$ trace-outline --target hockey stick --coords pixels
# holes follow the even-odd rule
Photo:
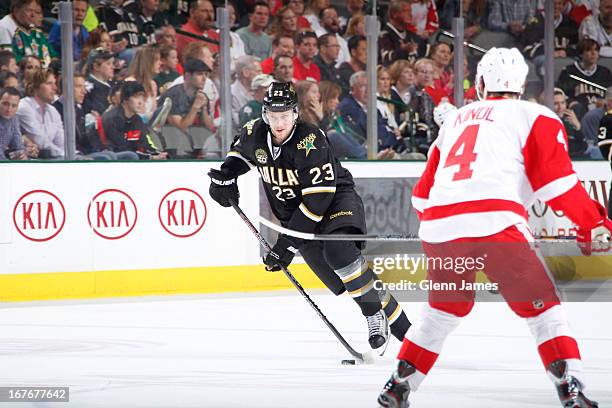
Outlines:
[[[360,353],[353,349],[333,325],[309,296],[301,285],[287,268],[281,265],[281,268],[285,275],[298,290],[302,296],[315,311],[339,341],[352,356],[364,362],[371,362],[372,360],[371,352]],[[230,202],[232,206],[265,250],[269,252],[272,250],[269,244],[237,204],[232,199]]]
[[[421,242],[422,240],[417,236],[413,234],[351,234],[317,234],[305,233],[282,227],[260,216],[259,221],[265,226],[277,232],[301,239],[310,240],[333,241],[392,241],[397,242],[401,241],[410,242]],[[575,241],[576,236],[535,236],[534,238],[539,242],[547,242],[551,243],[562,242]]]

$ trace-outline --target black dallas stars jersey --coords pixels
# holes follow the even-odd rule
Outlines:
[[[354,184],[351,173],[341,166],[340,162],[336,159],[323,132],[317,128],[298,121],[293,132],[281,147],[273,147],[269,126],[260,119],[255,119],[245,124],[220,169],[225,173],[236,176],[246,173],[253,165],[260,174],[264,189],[274,215],[288,228],[304,232],[314,232],[321,221],[328,224],[333,220],[342,219],[340,223],[334,220],[333,224],[347,223],[365,231],[362,201],[354,190]]]

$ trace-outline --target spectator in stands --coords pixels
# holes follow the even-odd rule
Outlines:
[[[10,14],[5,14],[1,20],[0,18],[0,48],[3,48],[12,50],[12,43],[16,30],[20,26],[29,28],[35,21],[36,8],[40,0],[15,0],[10,2]]]
[[[109,105],[108,99],[114,76],[114,58],[112,54],[103,49],[95,49],[90,52],[86,67],[87,81],[86,85],[87,89],[87,94],[84,101],[83,106],[85,114],[91,113],[97,116],[101,116],[105,112]]]
[[[297,21],[297,16],[293,10],[288,6],[283,6],[278,10],[276,14],[273,18],[268,33],[273,39],[279,36],[289,36],[293,37],[297,34],[298,30]]]
[[[297,81],[304,80],[310,80],[316,82],[320,82],[321,76],[319,68],[314,62],[314,58],[318,52],[318,40],[316,34],[311,31],[305,31],[298,34],[296,40],[296,54],[293,59],[294,71],[294,77]]]
[[[74,76],[74,87],[73,87],[75,103],[75,135],[76,153],[78,158],[87,158],[97,160],[112,160],[116,158],[113,152],[108,151],[102,152],[103,147],[99,137],[95,129],[86,130],[85,117],[82,106],[86,94],[85,77],[83,74],[77,73]],[[63,119],[63,113],[64,97],[60,96],[53,104],[53,105]],[[129,152],[133,154],[137,160],[135,153]]]
[[[379,113],[387,123],[389,127],[395,135],[397,137],[402,137],[399,128],[399,116],[400,110],[393,100],[391,84],[391,78],[388,69],[383,66],[378,66],[377,71],[377,109]],[[381,100],[382,97],[386,100]]]
[[[562,14],[565,4],[565,0],[554,0],[554,47],[555,45],[554,58],[576,57],[577,53],[575,48],[578,41],[578,26],[566,15]],[[524,55],[532,61],[536,67],[537,73],[543,76],[543,66],[545,58],[544,51],[545,17],[543,12],[537,14],[528,24],[522,37],[523,51]]]
[[[47,67],[52,58],[58,57],[56,53],[50,46],[45,33],[35,26],[35,21],[29,19],[32,17],[36,18],[36,11],[40,5],[37,0],[29,5],[22,6],[20,13],[16,7],[14,15],[18,20],[18,25],[14,33],[12,40],[12,49],[18,63],[24,56],[33,56],[39,59],[43,67]],[[31,14],[27,11],[30,5],[35,12]],[[22,3],[21,0],[16,3]]]
[[[136,81],[143,85],[145,92],[145,97],[144,110],[137,113],[142,116],[145,121],[150,120],[157,108],[157,98],[159,94],[157,85],[154,80],[155,76],[159,74],[161,69],[161,58],[159,49],[155,46],[151,45],[146,45],[138,48],[134,57],[128,68],[128,76],[124,81]]]
[[[569,12],[567,13],[573,21],[580,25],[584,19],[591,15],[598,13],[599,9],[598,11],[600,0],[582,0],[578,1],[574,1],[568,2],[571,8]]]
[[[33,56],[28,56],[19,61],[18,67],[19,66],[20,83],[23,84],[25,83],[26,79],[36,71],[41,69],[41,63],[39,59]]]
[[[434,122],[433,117],[433,112],[435,105],[431,96],[427,93],[426,88],[432,86],[435,73],[433,61],[426,58],[418,60],[415,64],[415,84],[409,88],[410,95],[410,100],[409,104],[411,119],[413,123],[413,135],[417,146],[420,153],[427,154],[429,146],[437,134],[437,127]]]
[[[352,37],[357,35],[365,37],[366,33],[365,26],[365,14],[361,13],[356,13],[358,14],[353,15],[349,21],[345,32],[344,36],[349,42]],[[348,47],[348,41],[347,44]]]
[[[340,52],[340,46],[338,42],[337,35],[329,33],[323,35],[318,38],[319,50],[319,54],[314,57],[314,62],[319,68],[321,75],[321,81],[325,80],[339,83],[341,80],[340,74],[336,66],[338,56]]]
[[[342,90],[338,84],[328,81],[322,81],[319,85],[319,91],[323,113],[323,117],[319,124],[319,126],[326,134],[334,150],[335,156],[339,158],[358,159],[367,159],[367,154],[365,147],[356,140],[362,140],[360,135],[352,135],[350,128],[345,125],[341,115],[339,115],[337,109]]]
[[[81,57],[81,52],[88,38],[89,34],[83,23],[89,6],[88,0],[72,0],[73,22],[73,61],[79,61]],[[49,42],[55,51],[56,55],[61,56],[61,29],[60,22],[58,21],[54,23],[49,35]]]
[[[283,3],[293,10],[297,18],[297,25],[299,29],[308,30],[312,30],[309,22],[304,16],[305,7],[304,0],[283,0]]]
[[[113,152],[131,151],[139,155],[140,159],[163,160],[167,159],[167,153],[158,151],[157,147],[153,145],[148,136],[148,131],[138,112],[143,110],[145,91],[144,87],[140,84],[134,81],[128,81],[123,84],[121,88],[121,105],[117,107],[113,107],[102,116],[102,124],[106,147]]]
[[[188,59],[198,59],[204,63],[209,69],[206,75],[204,88],[204,92],[209,102],[207,105],[210,118],[213,118],[215,127],[220,124],[220,116],[218,111],[219,91],[214,81],[212,80],[210,72],[212,71],[211,67],[215,64],[214,58],[207,44],[203,42],[197,41],[188,44],[184,51],[182,60],[184,65]],[[184,83],[184,75],[176,79],[170,86],[170,88]]]
[[[350,77],[350,94],[342,99],[338,107],[345,123],[351,130],[355,134],[360,136],[361,140],[365,141],[367,138],[367,106],[368,102],[367,83],[367,75],[365,71],[358,71]],[[379,150],[392,149],[396,151],[403,151],[405,147],[402,141],[396,137],[392,130],[388,126],[378,111],[377,130]]]
[[[287,55],[280,54],[275,58],[273,75],[275,80],[279,82],[294,82],[294,67],[293,58]]]
[[[569,98],[569,105],[577,114],[580,119],[587,111],[593,109],[598,99],[605,99],[605,90],[571,78],[570,74],[599,85],[605,89],[612,85],[612,74],[608,68],[598,64],[600,47],[598,43],[591,39],[581,39],[577,46],[577,51],[581,59],[565,67],[560,74],[557,82],[559,86]]]
[[[270,57],[262,61],[261,64],[262,72],[265,74],[272,74],[274,70],[274,61],[276,57],[281,54],[290,56],[292,59],[295,54],[295,45],[294,40],[292,36],[284,35],[279,35],[273,38],[272,47],[272,52]]]
[[[209,129],[214,129],[214,125],[209,113],[208,105],[209,101],[204,91],[204,88],[208,75],[211,71],[210,67],[198,59],[188,59],[184,65],[184,82],[180,85],[174,86],[169,89],[162,96],[159,103],[162,104],[166,98],[171,98],[173,105],[167,120],[167,124],[175,127],[188,134],[190,126],[204,126]]]
[[[21,97],[19,91],[15,88],[10,87],[8,88],[0,88],[0,162],[8,159],[15,160],[27,160],[22,141],[19,121],[16,115]]]
[[[299,81],[295,86],[296,93],[298,98],[298,104],[300,119],[305,122],[317,127],[319,127],[320,123],[323,118],[323,108],[321,102],[321,98],[318,84],[311,81]]]
[[[8,71],[18,75],[19,72],[19,66],[17,65],[15,56],[11,50],[0,50],[0,72]]]
[[[350,57],[347,42],[340,34],[340,30],[341,30],[337,11],[335,7],[330,6],[321,10],[320,15],[321,29],[316,33],[319,37],[325,34],[331,34],[335,36],[340,48],[340,52],[336,59],[336,64],[338,66],[345,62],[349,61]]]
[[[264,97],[268,87],[274,80],[272,76],[264,74],[259,74],[253,78],[251,84],[251,91],[253,95],[253,99],[249,101],[240,109],[239,116],[239,128],[251,120],[261,118]]]
[[[579,29],[579,39],[590,38],[599,43],[601,57],[609,58],[612,57],[612,43],[610,39],[612,35],[612,0],[600,0],[599,8],[599,12],[584,19]]]
[[[0,74],[0,89],[5,88],[14,88],[19,89],[20,87],[18,76],[12,72],[8,71],[1,71]]]
[[[602,119],[608,110],[612,109],[612,87],[608,87],[606,94],[606,100],[603,105],[596,107],[585,114],[581,120],[581,130],[587,144],[587,154],[593,159],[601,159],[603,158],[599,149],[598,148],[598,143],[601,138],[605,138],[606,134],[602,133],[601,124]]]
[[[177,34],[175,28],[171,25],[165,25],[158,29],[157,29],[155,34],[156,40],[156,44],[161,47],[166,46],[170,46],[176,49],[177,45]]]
[[[379,35],[379,62],[384,65],[388,66],[398,59],[406,59],[413,62],[420,57],[424,56],[426,52],[426,42],[413,32],[407,31],[406,27],[411,23],[412,17],[411,0],[392,0],[388,9],[388,21],[383,27]]]
[[[398,101],[408,104],[410,102],[411,96],[409,89],[415,82],[415,74],[413,66],[406,60],[396,60],[389,68],[389,72],[393,86],[392,88],[395,92],[398,98]]]
[[[183,31],[207,38],[218,43],[220,38],[218,33],[213,29],[215,14],[212,2],[207,0],[192,1],[189,5],[189,19],[181,28]],[[196,40],[193,38],[178,34],[176,38],[178,54],[181,59],[185,48],[187,44]],[[219,45],[208,41],[207,44],[213,54],[219,51]]]
[[[367,59],[367,42],[364,36],[358,35],[351,37],[348,43],[349,52],[351,56],[350,60],[340,65],[338,68],[341,80],[340,84],[343,90],[343,97],[348,94],[350,87],[349,83],[350,81],[350,77],[355,73],[366,69]]]
[[[232,118],[234,126],[238,127],[240,123],[239,118],[239,113],[242,107],[246,105],[249,101],[253,100],[254,96],[252,92],[252,82],[255,77],[262,73],[261,67],[258,58],[249,55],[245,55],[237,60],[235,66],[235,70],[236,80],[231,84],[232,104]]]
[[[438,30],[439,24],[438,14],[434,0],[416,0],[412,2],[411,10],[412,20],[407,27],[408,30],[420,36],[422,39],[427,40],[432,34]]]
[[[79,67],[79,71],[83,72],[89,56],[91,51],[98,48],[102,49],[112,54],[113,52],[113,44],[110,36],[103,28],[99,27],[90,32],[81,52]]]
[[[487,18],[487,0],[446,0],[439,12],[440,22],[441,28],[448,30],[452,28],[452,20],[459,15],[459,6],[462,1],[464,7],[462,7],[464,22],[464,37],[466,41],[472,40],[486,26]]]
[[[488,21],[488,27],[493,31],[502,31],[510,33],[518,40],[523,33],[527,24],[531,21],[535,14],[536,10],[536,4],[535,0],[495,0],[490,2]]]
[[[156,36],[155,34],[157,30],[169,24],[169,21],[166,13],[164,13],[159,10],[160,4],[160,0],[134,0],[125,4],[125,9],[128,13],[132,13],[135,17],[140,33],[140,44],[156,44]]]
[[[586,154],[587,144],[581,131],[581,125],[574,111],[567,106],[567,97],[561,88],[554,88],[553,110],[557,115],[564,125],[568,139],[568,151],[571,158],[587,158]]]
[[[330,6],[330,0],[310,0],[307,8],[304,13],[304,16],[308,21],[310,25],[310,30],[316,32],[321,29],[319,14],[321,10],[326,8]]]
[[[450,45],[444,42],[438,42],[431,48],[430,57],[434,64],[434,79],[432,89],[428,91],[434,100],[434,104],[436,105],[444,98],[452,102],[454,86],[454,76],[452,64],[452,50]]]
[[[64,130],[62,121],[58,111],[50,104],[56,99],[56,78],[50,71],[42,69],[35,72],[27,78],[25,86],[27,97],[20,101],[17,114],[23,134],[38,147],[40,159],[62,159],[64,155]]]
[[[265,2],[258,0],[255,4],[252,11],[249,15],[249,25],[236,31],[240,36],[245,46],[245,50],[246,54],[258,57],[261,61],[270,56],[272,45],[272,38],[264,31],[267,27],[269,21],[270,13],[269,5]]]
[[[236,60],[240,57],[246,55],[245,45],[240,36],[240,35],[233,31],[230,31],[230,44],[231,42],[230,53],[231,61],[230,68],[233,72]],[[234,27],[236,20],[236,6],[232,2],[228,1],[227,6],[230,27]]]
[[[346,33],[352,21],[356,17],[363,16],[365,12],[364,7],[366,2],[363,0],[347,0],[345,7],[341,7],[339,10],[340,18],[341,32]],[[349,38],[353,35],[355,35],[355,33],[349,35],[345,35],[345,38]],[[365,35],[365,32],[358,34]]]
[[[135,14],[124,12],[123,5],[126,0],[107,0],[109,1],[98,6],[96,13],[100,21],[100,27],[109,33],[112,42],[111,45],[112,51],[117,54],[118,58],[129,63],[133,57],[134,53],[134,49],[140,45],[140,38],[138,25]]]
[[[180,76],[177,71],[178,61],[178,55],[175,47],[167,45],[159,46],[161,63],[160,71],[154,78],[160,94],[164,92],[170,84]]]

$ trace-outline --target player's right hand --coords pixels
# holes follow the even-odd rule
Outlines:
[[[236,177],[230,176],[216,169],[211,169],[208,174],[211,180],[209,191],[210,196],[219,204],[224,207],[230,207],[232,201],[238,204],[239,200],[239,192]]]

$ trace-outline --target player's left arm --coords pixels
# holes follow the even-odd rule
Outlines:
[[[540,200],[548,203],[552,209],[563,212],[571,221],[579,227],[579,240],[590,241],[597,235],[600,227],[611,231],[612,223],[607,218],[605,208],[598,202],[591,199],[576,175],[569,157],[567,137],[564,126],[558,119],[541,115],[535,120],[523,150],[524,161],[527,177],[536,195]]]
[[[314,231],[318,223],[322,220],[325,213],[331,204],[336,191],[337,175],[336,162],[325,135],[321,130],[316,130],[300,138],[298,142],[295,161],[301,188],[302,202],[292,216],[288,225],[290,229],[310,233]]]

